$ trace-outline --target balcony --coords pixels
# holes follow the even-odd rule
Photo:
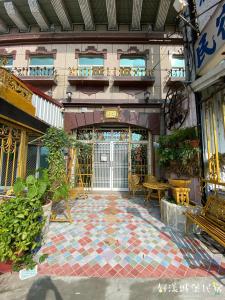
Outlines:
[[[56,71],[54,67],[36,66],[32,66],[34,67],[17,67],[12,69],[12,73],[17,76],[25,82],[30,83],[33,85],[40,86],[50,86],[55,85],[57,84],[56,77],[57,76]]]
[[[0,98],[11,104],[21,110],[33,116],[35,115],[35,108],[32,104],[32,97],[33,93],[15,76],[4,68],[0,68]]]
[[[181,83],[185,81],[186,74],[185,69],[186,68],[177,68],[173,67],[170,71],[169,69],[167,80],[167,85],[170,86],[174,84],[176,84],[180,82]]]
[[[69,68],[69,73],[68,80],[71,85],[86,85],[105,86],[109,85],[109,78],[113,79],[114,85],[119,86],[125,86],[145,87],[153,85],[155,80],[152,74],[152,71],[145,68],[136,68],[124,67],[109,69],[111,68],[97,67],[80,67],[76,68],[74,67]]]
[[[154,85],[155,79],[153,75],[153,71],[149,69],[141,67],[140,68],[136,67],[120,67],[119,69],[115,69],[114,76],[114,84],[115,86],[128,87],[145,87]]]
[[[71,67],[69,69],[69,73],[68,80],[71,85],[76,85],[81,86],[85,85],[98,86],[108,86],[109,84],[109,78],[110,74],[109,73],[109,69],[101,66],[100,67],[94,66],[90,67],[77,67],[79,68]]]

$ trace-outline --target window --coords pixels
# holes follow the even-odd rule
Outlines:
[[[52,57],[32,56],[30,59],[29,71],[29,75],[32,76],[50,76],[54,75],[54,58]]]
[[[79,62],[78,75],[81,76],[104,75],[104,60],[103,56],[80,56],[79,58]]]
[[[172,63],[171,76],[174,77],[185,77],[185,61],[183,56],[173,55],[172,58],[171,65]]]
[[[13,57],[11,56],[7,56],[9,57],[0,57],[0,61],[1,63],[5,63],[4,67],[8,70],[11,71],[12,71],[13,63]]]
[[[120,62],[120,75],[123,76],[145,76],[146,74],[146,62],[145,58],[141,57],[129,57],[125,56],[127,57],[121,57]]]

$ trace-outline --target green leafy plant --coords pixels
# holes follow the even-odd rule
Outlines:
[[[182,176],[194,177],[199,176],[199,149],[195,147],[192,147],[188,141],[195,139],[197,136],[196,129],[194,126],[189,128],[181,129],[173,131],[170,135],[162,136],[159,139],[159,146],[158,150],[159,160],[159,164],[165,169],[169,172],[176,173],[179,177]]]
[[[41,246],[42,240],[42,230],[45,223],[45,219],[43,216],[43,211],[42,206],[43,198],[47,191],[48,185],[45,181],[46,178],[42,177],[42,179],[38,180],[32,176],[28,176],[25,181],[19,178],[17,180],[14,186],[14,190],[15,196],[0,203],[0,261],[12,261],[14,270],[18,270],[24,267],[29,268],[33,268],[36,263],[33,259],[34,256]],[[41,256],[40,261],[44,260],[46,256]]]
[[[68,198],[69,190],[69,186],[67,182],[66,169],[66,163],[64,157],[64,150],[68,148],[71,144],[71,140],[64,130],[55,128],[49,128],[46,133],[43,139],[44,146],[48,148],[48,154],[47,159],[49,167],[48,166],[49,189],[49,193],[51,196],[51,200],[55,201],[59,201],[63,199],[65,200]]]

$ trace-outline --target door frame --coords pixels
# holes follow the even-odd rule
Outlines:
[[[128,157],[127,166],[127,171],[129,167],[129,143],[127,142],[111,141],[107,141],[109,142],[103,141],[105,142],[97,142],[93,144],[108,144],[110,147],[110,159],[109,163],[110,167],[110,180],[109,178],[110,183],[110,187],[108,188],[103,188],[93,187],[93,191],[129,191],[129,188],[114,188],[113,185],[114,168],[113,163],[114,149],[114,145],[117,144],[127,144],[127,153]],[[93,159],[93,173],[95,173],[95,163]]]

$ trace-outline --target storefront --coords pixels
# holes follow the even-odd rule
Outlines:
[[[192,88],[196,95],[199,119],[201,125],[202,141],[202,177],[203,187],[208,195],[212,191],[216,192],[224,190],[225,182],[224,164],[225,158],[225,89],[225,62],[223,58],[225,49],[224,38],[224,25],[223,18],[225,10],[225,0],[214,6],[213,10],[208,14],[198,20],[199,26],[201,33],[195,44],[196,69],[196,73],[198,77],[192,84]],[[199,14],[201,9],[207,8],[208,2],[197,6],[197,11]]]
[[[78,155],[78,161],[80,172],[84,185],[94,190],[117,191],[128,191],[128,174],[138,174],[142,182],[146,174],[155,174],[153,143],[155,136],[159,135],[160,125],[160,113],[133,113],[128,110],[116,108],[112,109],[93,110],[93,112],[83,113],[65,113],[65,128],[74,136],[77,141],[88,145],[87,150],[80,148]],[[109,111],[112,117],[110,119]]]
[[[17,177],[25,177],[30,167],[35,173],[36,165],[33,165],[31,149],[30,150],[29,142],[36,139],[44,134],[48,127],[48,125],[35,117],[35,108],[32,104],[32,92],[19,80],[13,75],[3,68],[0,68],[0,108],[1,106],[0,115],[0,191],[4,192],[13,185]]]

